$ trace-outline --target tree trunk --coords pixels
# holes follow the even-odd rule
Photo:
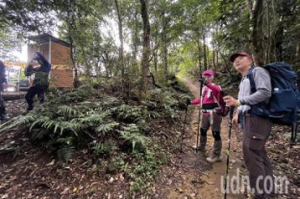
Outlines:
[[[206,54],[207,66],[207,68],[208,70],[211,64],[209,60],[209,49],[207,45],[206,46],[206,52],[205,50]]]
[[[73,84],[74,88],[78,88],[79,84],[78,71],[78,70],[75,63],[74,54],[74,49],[73,40],[71,36],[69,34],[68,38],[69,37],[71,52],[71,60],[73,65],[74,71],[74,80]]]
[[[300,41],[298,41],[298,43],[296,47],[295,56],[296,60],[295,61],[299,63],[300,61]],[[298,79],[300,82],[300,75],[299,77],[300,72],[298,75]],[[299,65],[297,69],[296,67],[296,70],[300,70],[300,69]],[[298,82],[298,88],[300,88],[300,84]]]
[[[133,60],[134,66],[135,66],[137,62],[137,58],[138,44],[137,45],[138,37],[138,12],[136,8],[135,10],[134,18],[135,22],[135,26],[132,34],[133,52]]]
[[[74,71],[74,80],[73,84],[74,88],[78,88],[79,86],[78,68],[77,68],[74,56],[74,53],[75,49],[73,35],[72,33],[74,29],[76,29],[75,21],[74,16],[72,13],[72,11],[73,3],[72,5],[69,1],[68,3],[69,5],[69,9],[67,11],[68,14],[66,20],[67,24],[68,38],[70,42],[71,47],[70,52],[71,50],[71,60],[73,65]]]
[[[225,70],[231,77],[230,66],[229,64],[228,66],[228,58],[226,58],[222,52],[219,52],[220,55],[223,60],[223,61],[225,65]]]
[[[263,28],[263,0],[257,0],[255,7],[253,11],[253,25],[252,40],[252,44],[254,52],[255,63],[260,66],[264,65],[264,48],[263,43],[264,39]]]
[[[213,50],[213,56],[212,54],[213,60],[213,70],[216,71],[216,67],[215,58],[215,53],[216,55],[215,50]]]
[[[154,64],[155,73],[159,72],[158,71],[158,58],[157,47],[155,46],[153,50]],[[157,45],[156,42],[155,45]]]
[[[147,6],[145,0],[140,0],[141,6],[141,12],[143,24],[143,50],[141,67],[141,71],[140,90],[140,98],[141,100],[145,98],[146,94],[146,84],[147,76],[149,69],[149,65],[150,47],[150,26],[148,13]]]
[[[119,54],[119,62],[121,70],[122,93],[124,90],[124,76],[125,72],[124,61],[124,57],[123,40],[123,26],[121,14],[120,8],[118,2],[118,0],[115,0],[115,4],[118,18],[118,22],[119,36],[120,43]]]
[[[284,29],[282,25],[280,23],[277,27],[277,29],[275,35],[275,56],[276,61],[283,61],[283,50],[282,46],[284,34]]]
[[[162,15],[162,47],[162,59],[163,67],[165,82],[167,82],[168,78],[168,52],[167,35],[167,27],[168,23],[165,16],[165,11],[163,10],[161,15]]]
[[[163,62],[164,74],[165,80],[167,83],[168,77],[168,49],[166,43],[164,43],[163,48]]]
[[[86,52],[85,51],[84,46],[82,42],[79,43],[79,44],[81,51],[83,55],[83,60],[85,67],[85,72],[86,76],[90,77],[92,75],[91,70],[91,66],[89,62],[88,61],[88,56]]]
[[[250,18],[254,17],[253,16],[252,13],[253,15],[253,4],[254,4],[253,0],[248,0],[247,3],[248,3],[248,7],[250,11]]]
[[[216,53],[216,67],[219,67],[219,55],[218,50],[214,53]]]
[[[268,31],[267,49],[266,54],[266,59],[265,63],[269,63],[271,58],[270,59],[271,53],[271,47],[272,43],[271,45],[272,40],[271,35],[270,15],[269,8],[269,1],[267,0],[266,10],[267,14],[267,18],[266,20]]]
[[[204,67],[206,71],[208,67],[207,64],[207,59],[206,44],[205,39],[206,41],[206,39],[204,31],[203,32],[203,36],[202,34],[203,40],[203,51],[204,63]]]
[[[199,73],[199,77],[201,77],[202,68],[201,59],[201,52],[202,54],[201,49],[201,44],[200,39],[197,40],[198,54],[198,61]]]

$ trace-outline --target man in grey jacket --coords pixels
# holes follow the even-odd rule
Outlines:
[[[249,173],[250,187],[255,199],[262,199],[270,197],[274,195],[274,184],[273,171],[265,148],[265,144],[271,132],[271,124],[268,118],[259,117],[251,113],[251,108],[261,102],[268,102],[271,96],[272,89],[271,84],[271,80],[268,72],[264,69],[260,67],[255,67],[252,71],[254,81],[257,90],[252,94],[249,78],[248,80],[247,75],[252,66],[252,55],[245,53],[236,53],[231,56],[230,60],[237,71],[243,76],[239,86],[238,100],[230,96],[225,96],[224,99],[227,105],[237,107],[239,108],[233,119],[233,125],[237,126],[238,120],[243,130],[243,153],[246,166]]]

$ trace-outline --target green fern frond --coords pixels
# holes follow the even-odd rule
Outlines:
[[[84,123],[91,124],[95,124],[95,125],[99,123],[102,123],[105,117],[106,118],[109,114],[107,112],[103,112],[101,113],[91,113],[86,115],[86,116],[79,118],[78,119],[79,122]]]
[[[137,133],[139,133],[139,127],[135,124],[129,124],[126,126],[124,126],[122,132]]]
[[[137,144],[138,144],[143,147],[146,148],[146,142],[148,139],[148,138],[139,133],[132,133],[124,131],[119,132],[121,133],[121,138],[122,138],[127,141],[129,141],[132,145],[132,150],[135,151],[135,148]]]
[[[89,127],[89,125],[79,122],[73,122],[77,120],[71,120],[71,121],[65,124],[65,128],[72,131],[77,134],[77,132],[81,132],[80,131]]]
[[[185,101],[189,96],[186,94],[179,94],[177,95],[180,101],[184,101],[183,100]]]
[[[73,107],[66,105],[61,105],[63,106],[59,106],[58,109],[58,113],[63,115],[66,116],[79,116],[82,114],[74,107]]]
[[[112,123],[102,124],[95,129],[96,131],[97,132],[103,134],[105,134],[113,130],[114,130],[115,127],[119,126],[119,123],[115,122],[110,122]]]
[[[78,124],[68,121],[61,121],[60,124],[60,133],[58,134],[63,135],[64,131],[69,131],[74,133],[76,137],[77,135],[78,137],[78,131],[80,128],[79,126],[82,124]]]
[[[36,119],[37,116],[36,116],[30,114],[23,116],[19,116],[12,119],[5,123],[0,125],[0,132],[3,132],[11,129],[15,127],[27,125],[29,124]]]
[[[48,129],[54,129],[55,125],[59,122],[54,120],[53,120],[50,118],[46,116],[42,117],[41,117],[37,120],[37,124],[41,124],[41,127]]]
[[[49,131],[45,129],[36,129],[32,131],[32,138],[36,140],[38,140],[42,139],[47,135],[49,134]]]
[[[162,117],[160,116],[162,115],[158,112],[156,111],[150,111],[145,114],[147,114],[146,117],[149,118],[153,118],[154,119]]]
[[[58,138],[57,141],[59,143],[68,145],[68,146],[72,144],[74,139],[73,137],[64,137],[66,138],[61,137],[63,138]]]
[[[126,119],[128,118],[135,119],[142,116],[142,108],[140,107],[136,107],[123,104],[124,105],[122,105],[118,107],[112,108],[112,112],[113,112],[121,118]]]
[[[104,96],[102,102],[103,107],[108,107],[117,105],[121,103],[119,99],[115,97],[108,96]]]
[[[146,142],[148,139],[148,138],[138,132],[140,131],[138,126],[135,124],[129,124],[128,126],[122,127],[124,128],[120,131],[121,138],[131,143],[132,147],[133,152],[134,151],[137,144],[144,148],[146,148]]]
[[[104,155],[109,154],[109,153],[112,149],[112,148],[109,144],[105,143],[95,143],[93,147],[91,149],[93,150],[93,154],[97,156],[100,155]]]
[[[168,95],[166,96],[165,96],[163,101],[165,105],[170,106],[172,106],[178,104],[178,100],[177,100],[173,97],[169,95]]]
[[[59,160],[63,161],[68,163],[70,159],[71,159],[74,152],[75,152],[75,148],[71,146],[66,146],[62,148],[61,148],[57,151],[57,155]]]

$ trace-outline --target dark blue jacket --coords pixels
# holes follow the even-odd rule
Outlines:
[[[35,78],[33,82],[33,86],[48,86],[49,82],[48,83],[49,73],[51,70],[51,64],[45,59],[43,55],[37,52],[36,54],[38,54],[32,59],[38,61],[41,66],[37,68],[33,69],[32,65],[30,64],[26,67],[25,71],[25,75],[28,76],[33,75],[31,74],[35,73]]]
[[[7,82],[5,74],[5,67],[3,62],[1,60],[0,63],[0,93],[3,89],[2,84]]]

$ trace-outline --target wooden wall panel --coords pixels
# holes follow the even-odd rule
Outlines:
[[[72,69],[71,52],[71,51],[69,47],[66,47],[62,45],[52,42],[51,43],[51,63],[54,65],[67,65],[65,66],[69,68],[71,67]]]
[[[73,70],[51,70],[51,84],[52,84],[57,87],[65,88],[66,87],[73,87]]]

